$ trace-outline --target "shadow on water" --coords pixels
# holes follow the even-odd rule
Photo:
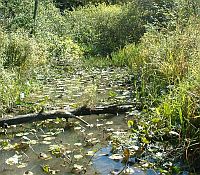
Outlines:
[[[108,175],[112,173],[113,174],[118,172],[118,175],[124,168],[124,164],[120,162],[122,161],[120,160],[113,160],[108,157],[111,155],[111,147],[109,146],[104,148],[103,148],[97,153],[95,158],[93,160],[93,165],[94,167],[97,171],[98,172],[103,175]],[[145,175],[146,173],[140,169],[136,167],[133,167],[132,170],[135,171],[130,174],[139,175]],[[155,174],[149,173],[147,174],[149,175],[153,175]]]

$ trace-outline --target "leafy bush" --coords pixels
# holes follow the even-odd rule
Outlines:
[[[169,30],[173,30],[175,29],[177,24],[179,24],[179,28],[181,25],[182,27],[186,25],[189,20],[191,16],[197,16],[199,13],[200,8],[200,4],[198,1],[178,0],[135,0],[135,2],[140,10],[142,14],[142,19],[146,24],[150,24],[157,28],[159,30],[165,29]]]
[[[45,46],[50,60],[55,60],[55,59],[59,60],[74,61],[82,57],[82,49],[68,37],[60,37],[49,32],[44,32],[46,33],[42,33],[38,36],[36,36],[37,39],[39,43],[44,43]]]
[[[4,20],[4,24],[8,30],[10,30],[14,31],[22,28],[28,32],[31,33],[34,28],[35,32],[36,33],[40,33],[41,31],[46,32],[52,32],[52,33],[61,35],[64,29],[63,24],[63,18],[60,13],[59,9],[57,9],[54,5],[52,1],[46,1],[44,0],[39,2],[37,10],[36,19],[35,24],[34,21],[33,17],[34,7],[35,3],[34,0],[28,1],[30,0],[20,0],[18,1],[12,0],[10,1],[3,1],[2,7],[1,7],[3,14],[2,12],[2,17]]]
[[[55,5],[62,11],[66,10],[64,9],[73,10],[81,6],[84,6],[90,4],[96,5],[101,3],[112,4],[117,4],[126,3],[130,1],[131,0],[86,0],[82,1],[78,0],[67,0],[69,1],[61,0],[55,0]]]
[[[17,68],[21,71],[25,71],[30,69],[31,68],[32,70],[37,66],[44,63],[46,59],[45,47],[44,49],[39,43],[38,44],[34,38],[30,38],[27,33],[18,31],[20,32],[6,34],[5,32],[1,34],[4,36],[4,40],[2,40],[4,44],[5,45],[1,45],[1,51],[2,49],[1,55],[3,59],[3,64],[4,68]]]
[[[8,0],[10,1],[3,0],[2,2],[1,9],[4,20],[4,25],[6,25],[8,29],[12,29],[11,30],[18,28],[22,28],[22,27],[29,30],[33,27],[33,16],[34,4],[34,0],[24,0],[26,1],[21,0],[17,1],[13,0]]]
[[[66,25],[64,19],[64,18],[60,13],[59,9],[55,7],[53,3],[50,1],[41,1],[38,6],[38,12],[36,22],[36,36],[37,34],[39,38],[43,33],[51,33],[55,35],[62,36],[66,36],[67,31],[66,30]]]
[[[66,22],[69,27],[68,31],[71,36],[77,41],[83,45],[86,53],[97,55],[107,55],[123,46],[127,43],[133,42],[137,42],[143,33],[143,26],[139,17],[139,13],[137,7],[132,3],[122,6],[118,5],[109,5],[101,4],[97,6],[89,6],[81,8],[75,11],[69,12],[66,13]]]

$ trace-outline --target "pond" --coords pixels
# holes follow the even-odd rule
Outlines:
[[[155,164],[158,163],[167,169],[173,166],[171,162],[163,162],[167,157],[167,149],[172,150],[171,145],[164,143],[142,144],[148,141],[144,138],[143,143],[140,140],[143,136],[138,133],[131,133],[126,122],[130,120],[135,120],[134,116],[145,117],[140,111],[132,109],[133,118],[127,118],[127,114],[121,115],[96,115],[84,116],[84,120],[91,124],[90,127],[78,122],[74,119],[70,119],[68,123],[63,119],[48,120],[24,125],[12,126],[7,129],[1,129],[0,144],[0,174],[4,175],[19,174],[23,175],[42,174],[58,174],[62,175],[73,174],[86,174],[91,175],[95,174],[104,175],[120,175],[118,174],[148,175],[161,174],[161,171],[156,169]],[[121,104],[133,102],[134,100],[132,95],[134,91],[133,87],[127,83],[131,78],[126,69],[117,69],[108,68],[106,69],[96,69],[89,71],[85,71],[81,70],[72,75],[68,75],[64,72],[60,73],[56,72],[46,76],[38,77],[43,84],[43,88],[29,96],[25,97],[19,107],[22,108],[26,103],[35,104],[39,106],[44,106],[46,110],[76,108],[83,105],[94,106],[113,104]],[[142,131],[143,127],[143,121],[136,127]],[[182,162],[177,161],[177,167],[182,167]],[[181,175],[186,175],[189,173],[185,170]]]
[[[76,126],[67,126],[64,121],[49,120],[42,122],[29,125],[21,125],[20,127],[7,129],[6,134],[1,136],[1,155],[0,162],[1,166],[0,173],[2,175],[17,174],[22,174],[29,170],[35,174],[44,174],[44,170],[43,168],[46,164],[52,170],[56,170],[57,174],[69,174],[73,172],[76,174],[78,173],[73,171],[80,171],[74,169],[74,165],[81,165],[85,170],[84,174],[108,174],[117,169],[124,168],[124,164],[119,160],[113,160],[108,157],[111,155],[111,146],[107,141],[111,132],[120,132],[128,129],[123,115],[115,116],[108,116],[104,115],[98,116],[93,115],[91,116],[85,116],[84,119],[95,126],[91,127],[81,126],[81,124],[76,124]],[[74,159],[67,163],[64,156],[69,153],[69,159]],[[50,147],[54,146],[55,150],[50,151]],[[72,118],[70,122],[77,123]],[[61,151],[58,147],[66,149]],[[141,174],[139,169],[137,169],[137,173]],[[12,157],[17,154],[16,158]]]
[[[121,172],[126,171],[126,174],[139,175],[155,175],[160,173],[152,169],[145,166],[146,162],[141,165],[137,162],[137,157],[129,157],[129,162],[125,163],[123,160],[124,155],[122,146],[119,144],[116,148],[115,136],[119,137],[123,137],[123,141],[127,133],[127,120],[125,115],[92,115],[90,116],[85,116],[83,119],[94,126],[89,127],[85,126],[78,122],[74,119],[70,119],[69,123],[62,120],[49,120],[28,125],[21,125],[17,128],[13,127],[7,129],[6,133],[1,135],[1,141],[0,173],[1,175],[22,174],[27,174],[31,172],[34,174],[58,174],[62,175],[73,174],[96,174],[103,175],[124,174]],[[123,145],[127,145],[129,143],[123,143]],[[187,171],[182,174],[187,175]],[[140,159],[146,160],[145,157]]]

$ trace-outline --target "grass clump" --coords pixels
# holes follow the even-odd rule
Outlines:
[[[38,67],[46,63],[47,57],[45,50],[34,38],[30,38],[26,32],[21,31],[9,33],[5,32],[1,27],[0,38],[1,38],[0,53],[0,67],[1,71],[0,78],[0,101],[1,107],[0,112],[4,112],[13,108],[16,103],[20,101],[20,93],[24,93],[26,97],[35,87],[31,82],[34,79],[35,71]]]
[[[140,43],[136,45],[132,44],[128,45],[116,52],[112,53],[112,61],[114,65],[122,66],[128,66],[133,74],[132,84],[134,88],[134,96],[141,104],[142,110],[149,115],[145,115],[146,119],[140,119],[148,125],[152,125],[145,136],[146,137],[153,142],[156,136],[156,139],[167,141],[166,140],[174,145],[171,155],[173,155],[170,160],[174,161],[183,160],[189,165],[192,170],[193,166],[197,170],[199,167],[196,162],[200,161],[199,160],[200,126],[199,114],[200,110],[199,103],[199,84],[200,76],[199,72],[200,64],[199,60],[200,58],[200,42],[199,17],[193,15],[184,26],[179,26],[178,22],[174,30],[167,30],[165,29],[158,31],[156,26],[151,25],[146,29],[148,30],[141,39]],[[154,132],[154,136],[150,137]]]

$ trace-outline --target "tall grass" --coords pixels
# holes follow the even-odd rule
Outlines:
[[[200,153],[198,149],[200,141],[200,122],[199,118],[200,112],[200,108],[199,104],[200,100],[200,76],[199,72],[200,68],[200,28],[199,18],[195,17],[195,18],[192,17],[184,27],[177,25],[175,30],[171,31],[162,30],[158,32],[157,28],[151,26],[142,38],[140,43],[137,45],[128,45],[119,51],[112,54],[112,58],[113,64],[120,66],[129,66],[131,72],[135,75],[132,83],[135,88],[135,97],[142,103],[144,111],[149,112],[150,121],[163,121],[153,129],[156,132],[161,132],[159,136],[168,135],[170,131],[176,131],[179,135],[179,140],[176,139],[177,146],[181,147],[181,154],[188,162],[189,160],[191,166],[195,165],[195,161],[199,161],[199,157]],[[152,113],[152,108],[154,109]]]

